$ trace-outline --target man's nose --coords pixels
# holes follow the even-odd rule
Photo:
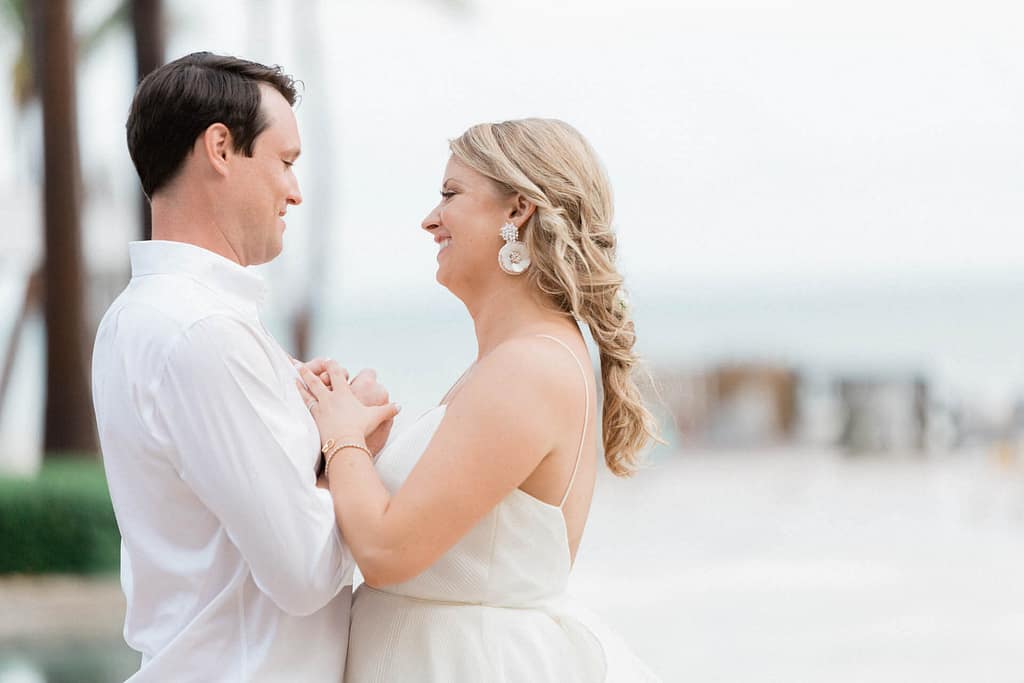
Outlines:
[[[297,179],[290,190],[286,199],[287,203],[291,205],[297,205],[301,204],[303,200]]]

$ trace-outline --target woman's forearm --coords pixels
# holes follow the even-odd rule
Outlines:
[[[394,574],[394,551],[393,536],[385,526],[390,495],[380,480],[369,457],[359,449],[345,447],[332,458],[327,475],[338,525],[365,579],[372,585],[382,585],[395,582],[388,579]]]

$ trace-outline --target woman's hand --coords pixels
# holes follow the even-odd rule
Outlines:
[[[383,423],[394,418],[400,408],[391,402],[381,406],[364,406],[354,394],[347,380],[347,372],[334,361],[327,361],[325,369],[330,386],[306,366],[298,368],[302,381],[297,381],[296,385],[305,402],[310,406],[311,413],[318,426],[322,444],[331,438],[339,443],[350,441],[361,443]]]

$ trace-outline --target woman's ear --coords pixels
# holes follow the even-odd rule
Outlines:
[[[529,220],[535,212],[537,206],[521,194],[517,194],[516,202],[509,219],[519,227],[522,228]]]

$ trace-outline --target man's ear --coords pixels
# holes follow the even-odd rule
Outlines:
[[[229,158],[233,150],[233,143],[230,131],[223,123],[214,123],[209,126],[200,137],[198,141],[199,150],[214,171],[223,176],[227,175]]]
[[[536,210],[536,205],[521,194],[517,194],[515,205],[510,215],[510,220],[520,227],[525,225]]]

